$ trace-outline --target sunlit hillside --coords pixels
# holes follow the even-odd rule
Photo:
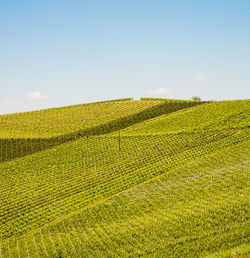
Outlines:
[[[227,257],[248,254],[250,250],[249,239],[249,203],[250,101],[244,100],[207,102],[159,99],[123,100],[94,103],[0,116],[0,257],[174,257],[200,256]]]

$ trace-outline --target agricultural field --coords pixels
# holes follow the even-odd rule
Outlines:
[[[173,133],[174,134],[182,132],[202,132],[228,130],[230,129],[241,128],[243,129],[248,128],[249,124],[250,104],[250,100],[240,100],[236,101],[226,101],[214,102],[206,103],[201,106],[200,105],[188,110],[181,110],[170,115],[164,114],[151,120],[140,123],[134,125],[129,128],[124,129],[124,133],[128,135],[138,134],[169,133],[169,134]]]
[[[39,151],[70,141],[74,140],[83,136],[100,135],[119,130],[129,126],[158,116],[164,114],[168,114],[183,109],[202,104],[204,102],[194,101],[178,101],[175,103],[172,101],[161,101],[157,100],[147,101],[135,101],[131,99],[125,99],[121,100],[101,102],[50,109],[38,111],[13,114],[0,116],[0,162],[9,160]]]
[[[245,100],[208,102],[142,98],[141,100],[124,99],[0,116],[0,257],[188,257],[221,257],[246,256],[250,254],[249,195],[250,149],[250,100]]]

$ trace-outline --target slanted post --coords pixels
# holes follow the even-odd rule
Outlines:
[[[119,151],[121,151],[121,143],[120,130],[119,131]]]

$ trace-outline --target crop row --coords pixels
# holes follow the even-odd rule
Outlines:
[[[153,255],[174,257],[185,256],[205,256],[211,254],[214,258],[216,252],[224,252],[231,256],[233,251],[237,255],[246,253],[247,249],[241,249],[242,245],[247,244],[248,233],[247,226],[248,197],[247,192],[247,172],[249,172],[249,142],[244,144],[238,144],[234,147],[230,144],[205,159],[200,159],[155,179],[112,197],[105,201],[93,205],[70,217],[47,226],[34,233],[2,241],[0,250],[3,257],[70,257],[87,257],[108,256],[117,257],[147,255]]]
[[[243,128],[249,128],[250,124],[250,100],[239,100],[235,101],[228,101],[212,102],[199,106],[197,106],[185,112],[180,112],[169,116],[163,115],[158,117],[127,128],[123,130],[123,134],[133,135],[134,134],[170,133],[191,132],[199,132],[218,131],[230,129]]]
[[[135,113],[159,104],[160,102],[123,101],[121,102],[112,102],[89,104],[78,105],[59,108],[55,108],[44,110],[29,112],[6,115],[0,115],[0,127],[1,137],[8,138],[21,138],[44,137],[51,137],[57,135],[65,134],[95,126],[105,123],[115,119]]]
[[[35,179],[37,183],[41,183],[47,180],[51,181],[55,176],[58,177],[57,173],[53,173],[54,168],[56,171],[66,171],[59,175],[68,174],[70,180],[77,175],[72,174],[75,169],[84,168],[86,174],[81,174],[81,178],[85,179],[85,176],[92,175],[92,172],[88,172],[90,168],[101,166],[102,167],[110,166],[120,158],[120,162],[124,162],[127,163],[128,159],[137,162],[137,159],[142,157],[151,158],[159,154],[170,155],[175,154],[187,148],[192,148],[231,135],[232,132],[227,133],[215,134],[192,134],[188,135],[182,134],[174,136],[164,136],[160,135],[137,137],[122,137],[121,143],[122,147],[122,152],[118,152],[118,139],[115,137],[95,137],[87,139],[82,139],[77,142],[64,145],[46,152],[46,159],[42,163],[41,161],[44,157],[44,153],[32,156],[27,159],[20,160],[2,165],[2,175],[3,177],[8,174],[8,179],[4,181],[5,190],[8,186],[13,192],[13,183],[21,181],[25,190],[25,183]],[[25,173],[18,173],[21,169],[15,167],[17,166],[25,169]],[[65,169],[70,166],[71,172],[69,175]],[[18,190],[22,189],[22,185],[18,184]],[[12,178],[13,171],[17,171],[13,176]],[[48,173],[48,169],[52,172]],[[29,164],[36,164],[32,166]],[[45,173],[44,178],[42,175]]]
[[[188,100],[184,100],[174,99],[158,98],[151,98],[141,97],[140,100],[143,101],[169,101],[174,102],[172,101],[177,102],[192,102],[190,101],[194,102],[198,102],[207,103],[211,101],[204,101]]]
[[[71,116],[62,114],[59,116],[59,110],[63,111],[64,109],[55,110],[58,114],[52,119],[51,117],[47,118],[43,112],[40,117],[38,112],[35,117],[29,113],[25,113],[25,119],[22,118],[23,114],[19,114],[15,116],[0,116],[2,131],[0,131],[0,163],[18,157],[24,156],[28,154],[43,150],[53,146],[85,136],[97,135],[101,135],[116,131],[163,114],[168,114],[177,110],[186,108],[198,104],[194,102],[147,102],[133,101],[128,103],[126,102],[119,102],[100,104],[94,104],[84,107],[81,113],[72,110]],[[5,138],[4,133],[6,129],[10,135],[11,139]],[[95,108],[85,112],[86,107],[90,108],[91,106]],[[62,135],[54,136],[53,135],[59,133],[59,129]],[[112,103],[113,107],[106,107]],[[24,127],[23,123],[30,125]],[[49,116],[53,115],[47,111]],[[1,121],[4,117],[6,121]],[[6,122],[9,117],[9,123]],[[25,137],[33,137],[31,138],[23,138]],[[34,122],[32,119],[36,119]],[[14,127],[20,127],[20,129]]]
[[[5,178],[9,175],[8,180],[1,180],[1,204],[2,212],[0,213],[2,226],[1,237],[5,238],[15,234],[19,234],[52,220],[56,217],[67,213],[94,201],[121,191],[181,165],[195,158],[203,156],[225,147],[245,140],[249,138],[248,132],[232,132],[212,135],[204,134],[181,134],[174,137],[165,136],[125,137],[121,139],[122,145],[122,151],[118,152],[118,137],[93,137],[87,140],[85,139],[59,146],[57,150],[51,150],[39,153],[0,165],[1,177]]]
[[[44,137],[44,138],[67,134],[81,130],[85,130],[94,127],[98,126],[123,117],[127,117],[144,111],[144,116],[153,117],[157,115],[175,111],[184,108],[196,105],[202,103],[191,102],[173,102],[151,101],[124,101],[120,102],[111,102],[88,104],[58,108],[29,112],[6,115],[0,115],[0,132],[1,138],[31,138]],[[155,109],[151,110],[154,106],[159,110],[158,114],[155,114]],[[154,113],[150,116],[150,111]]]

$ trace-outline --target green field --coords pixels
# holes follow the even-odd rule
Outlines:
[[[131,99],[124,99],[124,100],[85,104],[44,110],[31,112],[13,114],[0,116],[0,162],[6,161],[52,147],[84,136],[101,135],[116,131],[146,120],[183,109],[202,104],[204,102],[194,101],[161,101],[157,100],[147,101],[134,101]]]
[[[126,99],[87,104],[0,116],[0,257],[188,257],[218,257],[247,256],[250,252],[249,238],[250,234],[249,209],[250,136],[249,132],[250,118],[250,100],[204,102],[145,98],[138,101]]]

